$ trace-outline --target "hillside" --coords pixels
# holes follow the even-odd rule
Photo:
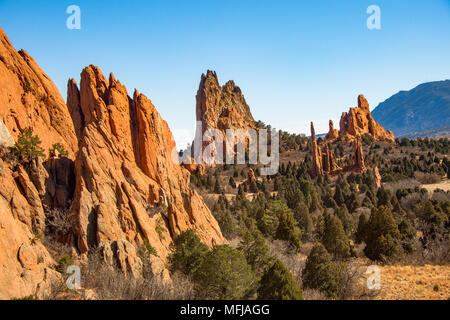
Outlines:
[[[401,91],[381,103],[373,110],[372,114],[376,121],[386,128],[391,130],[396,136],[400,136],[415,132],[433,129],[437,129],[450,126],[450,80],[430,82],[421,84],[409,91]]]

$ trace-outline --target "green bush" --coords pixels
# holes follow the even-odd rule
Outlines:
[[[339,265],[332,262],[330,256],[322,244],[319,243],[314,246],[309,255],[306,262],[305,267],[302,273],[303,279],[303,284],[304,288],[315,289],[325,293],[329,298],[338,299],[341,295],[344,279]]]
[[[402,252],[402,249],[400,244],[401,236],[396,223],[389,208],[385,206],[380,206],[379,208],[373,209],[366,230],[366,234],[364,238],[366,245],[364,251],[367,257],[373,260],[381,260],[384,256],[391,257]]]
[[[201,262],[200,266],[194,271],[193,278],[196,291],[199,298],[206,299],[234,300],[247,298],[253,294],[257,279],[251,268],[247,263],[243,254],[227,245],[216,246],[216,247],[205,255]]]
[[[34,135],[31,128],[26,128],[21,131],[18,137],[17,141],[11,149],[12,154],[13,154],[19,163],[27,164],[31,162],[31,160],[37,157],[44,157],[44,151],[41,147],[41,141],[38,136]]]
[[[155,248],[149,243],[147,239],[146,238],[143,242],[143,243],[139,248],[137,253],[139,257],[143,259],[147,259],[150,255],[157,256],[157,252]]]
[[[351,257],[351,249],[349,239],[345,233],[344,229],[340,220],[337,216],[333,216],[325,222],[325,227],[323,236],[322,241],[327,251],[335,257],[340,259],[347,258]]]
[[[258,299],[263,300],[303,300],[303,293],[294,280],[289,270],[285,267],[281,261],[277,259],[271,268],[267,270],[263,276],[260,281],[260,286],[258,290]]]
[[[58,142],[58,143],[53,144],[51,148],[49,150],[49,154],[50,156],[56,153],[57,151],[57,155],[58,153],[60,157],[67,157],[68,155],[68,151],[64,148],[62,144]]]
[[[67,268],[68,267],[73,264],[69,255],[65,255],[61,256],[58,262],[57,268],[56,268],[58,272],[63,273],[65,273]]]
[[[190,276],[194,273],[201,263],[203,258],[209,250],[207,246],[201,242],[198,236],[191,230],[187,230],[177,235],[170,246],[171,252],[168,257],[171,271],[180,271],[186,275]]]

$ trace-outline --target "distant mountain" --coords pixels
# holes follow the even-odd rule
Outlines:
[[[445,132],[450,126],[450,80],[430,82],[421,84],[409,91],[401,91],[391,97],[378,105],[372,112],[373,118],[385,128],[390,130],[397,136],[410,136],[420,132],[428,132],[432,135],[434,131]]]

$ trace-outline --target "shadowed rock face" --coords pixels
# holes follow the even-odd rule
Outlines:
[[[394,141],[395,139],[393,133],[389,130],[387,131],[379,124],[374,120],[371,114],[369,109],[369,105],[367,101],[363,95],[358,95],[358,107],[350,108],[349,113],[343,112],[340,121],[340,134],[345,135],[349,137],[354,139],[358,135],[362,135],[367,133],[371,135],[375,140],[384,139]]]
[[[74,118],[76,132],[80,134],[79,152],[75,162],[77,184],[72,209],[74,217],[74,229],[77,247],[82,252],[86,252],[92,247],[99,246],[107,248],[114,247],[124,248],[132,246],[137,249],[146,239],[155,249],[163,261],[167,255],[172,238],[181,231],[192,229],[198,234],[201,240],[210,246],[223,243],[224,239],[216,221],[199,195],[189,187],[189,172],[172,160],[172,152],[176,153],[175,143],[167,124],[161,117],[149,99],[135,91],[133,98],[128,97],[125,87],[111,75],[107,81],[99,68],[90,65],[81,72],[80,89],[78,93],[73,81],[69,81],[70,90],[68,100],[72,115],[80,114]],[[125,261],[137,261],[133,250],[127,250],[132,256],[121,259]],[[124,242],[119,247],[117,241]],[[132,271],[134,266],[128,266]]]

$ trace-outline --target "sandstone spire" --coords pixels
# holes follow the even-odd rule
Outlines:
[[[322,156],[320,148],[318,146],[315,133],[313,122],[311,122],[311,143],[312,165],[312,173],[313,177],[316,177],[324,174],[322,164]]]
[[[334,128],[334,125],[332,120],[330,120],[329,123],[329,131],[327,135],[326,134],[326,139],[333,140],[333,139],[337,139],[339,137],[339,133],[338,130]]]
[[[354,141],[353,143],[354,163],[354,170],[358,172],[364,172],[367,170],[364,164],[364,157],[362,145],[361,141],[361,137],[358,135]]]
[[[198,234],[201,240],[210,246],[223,243],[224,239],[216,221],[200,196],[189,185],[189,172],[176,163],[176,148],[170,129],[149,99],[135,90],[132,98],[128,96],[126,88],[111,74],[107,81],[97,66],[89,66],[82,71],[79,94],[79,99],[74,88],[68,98],[68,105],[76,106],[79,101],[80,126],[77,131],[80,135],[80,148],[76,161],[76,187],[72,210],[74,218],[74,231],[77,247],[82,253],[97,246],[106,252],[113,251],[113,255],[121,255],[129,270],[138,270],[140,264],[136,254],[137,249],[145,239],[155,248],[161,261],[151,266],[160,270],[169,251],[169,246],[174,236],[184,230],[191,229]],[[71,114],[76,114],[75,110],[71,110]],[[69,80],[69,87],[74,85]]]

